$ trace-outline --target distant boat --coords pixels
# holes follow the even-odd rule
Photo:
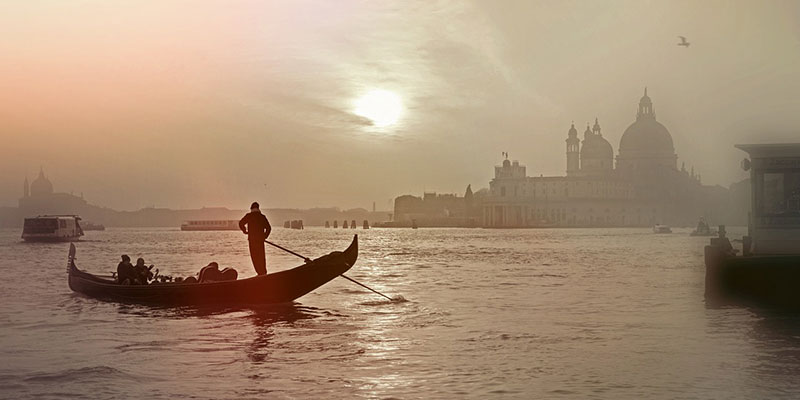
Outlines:
[[[31,218],[25,218],[22,235],[22,239],[26,241],[46,242],[63,241],[71,241],[78,240],[84,233],[79,222],[81,218],[74,215],[42,215]]]
[[[715,236],[718,234],[717,230],[709,227],[705,220],[701,218],[695,230],[690,233],[690,236]]]
[[[181,231],[230,231],[239,230],[238,220],[189,220],[181,225]]]
[[[653,228],[653,232],[656,233],[672,233],[672,231],[670,227],[666,225],[659,224],[655,224]]]
[[[412,222],[411,228],[414,229],[418,229],[418,227],[416,219],[413,219]]]
[[[102,224],[95,224],[91,222],[84,222],[80,225],[84,231],[104,231],[106,227]]]

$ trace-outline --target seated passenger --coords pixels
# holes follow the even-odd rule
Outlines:
[[[722,252],[727,255],[735,255],[738,250],[734,249],[730,241],[726,236],[726,230],[724,225],[720,225],[718,232],[718,243],[721,248]]]
[[[129,255],[121,255],[122,261],[118,264],[116,277],[119,284],[131,285],[132,284],[139,284],[138,275],[134,267],[131,263]]]
[[[144,258],[137,258],[137,263],[134,267],[138,279],[140,284],[147,284],[153,276],[152,269],[155,266],[146,267]]]
[[[221,271],[219,269],[219,265],[215,262],[210,262],[207,266],[202,268],[199,274],[199,283],[212,282],[235,280],[238,278],[238,272],[231,268],[226,268]]]

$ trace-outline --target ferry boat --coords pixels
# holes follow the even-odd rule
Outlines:
[[[79,223],[81,218],[74,215],[40,215],[40,216],[24,219],[24,223],[22,235],[22,239],[26,241],[38,242],[73,241],[78,239],[85,234]]]
[[[701,217],[695,230],[690,233],[690,236],[715,236],[718,234],[717,230],[711,228],[705,220]]]
[[[735,249],[726,236],[724,226],[720,226],[718,234],[705,249],[706,281],[706,299],[724,303],[728,300],[761,306],[776,306],[800,311],[800,219],[800,143],[787,144],[761,144],[739,145],[735,146],[748,153],[749,159],[742,160],[742,169],[750,171],[752,198],[748,222],[748,233],[741,239],[742,249]]]
[[[104,231],[106,227],[102,224],[96,224],[92,222],[84,221],[82,222],[81,226],[84,231]]]
[[[670,227],[666,225],[658,224],[656,224],[653,228],[653,232],[656,233],[672,233],[672,231]]]
[[[238,220],[190,220],[183,223],[181,226],[181,231],[218,231],[239,230]]]

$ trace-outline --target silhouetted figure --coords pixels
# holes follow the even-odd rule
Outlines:
[[[122,284],[128,285],[140,283],[137,272],[132,264],[128,255],[122,255],[121,257],[122,261],[118,264],[117,271],[117,283]]]
[[[687,42],[686,37],[682,36],[678,36],[681,40],[681,42],[676,45],[681,46],[683,46],[687,48],[690,46],[690,42]]]
[[[735,255],[736,251],[733,247],[730,241],[726,236],[726,230],[724,225],[719,225],[718,236],[718,240],[717,242],[721,249],[724,254],[731,256]]]
[[[147,267],[144,259],[140,257],[137,259],[137,263],[133,267],[136,273],[138,283],[143,284],[147,284],[153,276],[152,270],[153,266]]]
[[[711,231],[709,226],[704,219],[704,218],[701,217],[698,223],[696,230],[699,234],[710,234]]]
[[[231,268],[224,268],[220,272],[218,262],[212,262],[201,269],[198,275],[198,281],[201,283],[211,282],[230,281],[238,279],[238,274],[236,270]]]
[[[262,275],[267,274],[265,254],[265,240],[268,238],[271,231],[271,227],[266,217],[261,213],[258,202],[254,202],[251,206],[250,212],[243,217],[239,223],[239,227],[244,233],[248,235],[249,247],[252,262],[257,274]]]

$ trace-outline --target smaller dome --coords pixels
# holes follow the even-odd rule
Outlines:
[[[506,158],[503,162],[503,167],[507,168],[511,166],[511,164],[509,160],[507,159]]]
[[[604,159],[613,159],[613,147],[607,140],[600,135],[592,135],[583,141],[583,145],[581,149],[581,158]]]
[[[578,133],[576,128],[575,127],[574,122],[571,126],[571,127],[568,132],[568,135],[572,137],[577,136]]]
[[[584,132],[584,140],[586,140],[593,136],[594,135],[588,123],[587,122],[587,127],[585,131]]]

